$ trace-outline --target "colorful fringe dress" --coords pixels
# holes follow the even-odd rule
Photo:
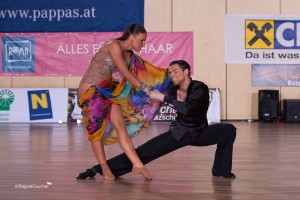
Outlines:
[[[119,141],[117,134],[110,120],[110,112],[111,104],[114,103],[120,105],[123,113],[123,115],[129,136],[132,138],[138,134],[142,129],[148,127],[155,116],[162,102],[155,100],[149,101],[149,99],[145,92],[144,92],[136,86],[127,81],[122,76],[117,83],[112,77],[112,74],[117,70],[116,66],[106,67],[110,65],[107,65],[102,68],[109,67],[100,73],[109,73],[109,75],[106,74],[106,79],[100,81],[95,84],[93,84],[79,100],[79,106],[82,110],[83,117],[87,130],[87,136],[89,141],[102,141],[103,144],[112,144]],[[126,63],[130,72],[153,90],[157,89],[159,91],[163,93],[167,92],[167,88],[171,82],[171,80],[166,69],[159,68],[152,65],[135,54],[133,52]],[[112,61],[109,54],[97,52],[94,57],[98,55],[98,62]],[[94,74],[90,72],[90,77]]]

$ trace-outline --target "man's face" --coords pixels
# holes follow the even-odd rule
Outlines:
[[[171,79],[174,84],[174,85],[178,85],[180,86],[185,80],[185,71],[186,71],[188,70],[184,70],[184,71],[180,68],[178,64],[174,64],[169,67],[169,72]]]

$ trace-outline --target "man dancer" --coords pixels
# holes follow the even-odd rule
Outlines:
[[[190,66],[184,59],[170,62],[169,71],[173,84],[170,88],[169,92],[165,95],[156,90],[146,92],[151,99],[159,100],[166,103],[177,111],[177,115],[176,120],[171,123],[168,131],[153,138],[137,148],[136,151],[141,160],[144,164],[148,163],[156,159],[173,151],[188,145],[195,146],[207,146],[217,144],[214,162],[212,168],[212,175],[227,178],[235,178],[236,176],[231,172],[232,168],[232,163],[233,145],[236,135],[236,128],[230,124],[221,123],[208,125],[206,116],[209,104],[209,90],[206,84],[196,80],[192,80],[190,74]],[[117,177],[125,174],[131,172],[132,168],[132,164],[124,153],[108,160],[108,164],[113,174]],[[93,177],[98,173],[103,174],[100,165],[96,165],[79,174],[76,179],[84,179]]]

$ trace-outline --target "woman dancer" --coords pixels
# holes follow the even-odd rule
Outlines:
[[[88,68],[79,85],[78,93],[79,97],[79,105],[82,110],[84,120],[87,130],[87,135],[88,139],[91,143],[94,154],[102,169],[104,180],[116,180],[107,164],[104,149],[104,145],[119,142],[122,149],[130,160],[133,166],[131,171],[135,174],[141,174],[147,180],[151,180],[152,178],[138,156],[131,140],[136,134],[149,125],[160,105],[160,101],[149,101],[146,93],[150,88],[165,92],[170,82],[168,75],[167,70],[156,67],[134,54],[132,50],[139,52],[144,45],[147,37],[147,33],[144,27],[138,24],[133,24],[125,29],[121,37],[107,41],[103,45],[93,57]]]

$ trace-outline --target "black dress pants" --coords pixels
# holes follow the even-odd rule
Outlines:
[[[219,175],[227,175],[231,173],[232,165],[233,144],[235,140],[236,134],[236,129],[233,125],[224,123],[220,123],[207,126],[202,132],[185,134],[179,141],[173,138],[171,130],[161,134],[151,139],[136,149],[138,155],[142,162],[146,164],[156,159],[173,151],[188,145],[195,146],[207,146],[217,144],[217,148],[215,154],[214,164],[212,169]],[[108,165],[110,166],[112,173],[116,176],[120,176],[125,174],[131,172],[132,168],[132,164],[124,153],[119,155],[108,160]],[[102,173],[100,165],[93,166],[98,172]]]

